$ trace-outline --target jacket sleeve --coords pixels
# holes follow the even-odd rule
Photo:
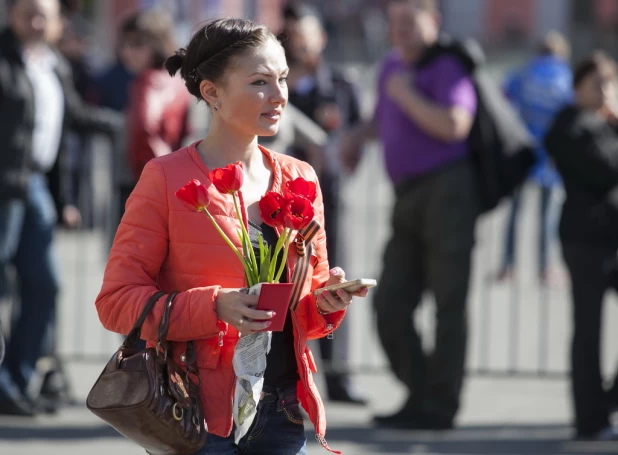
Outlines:
[[[64,94],[66,115],[69,127],[79,133],[102,133],[110,136],[116,134],[124,126],[124,116],[121,114],[110,109],[101,108],[89,104],[84,101],[77,91],[74,84],[71,71],[65,61],[58,70]]]
[[[106,329],[123,334],[128,334],[150,296],[158,290],[158,276],[167,255],[169,242],[167,192],[164,172],[159,162],[151,161],[147,165],[135,189],[128,200],[125,214],[117,231],[105,271],[102,288],[96,300],[96,306],[100,320]],[[210,338],[219,333],[215,302],[220,286],[209,286],[182,291],[175,299],[171,313],[168,340],[183,341]],[[148,340],[156,340],[158,327],[163,311],[164,295],[147,318],[142,330],[141,338]],[[175,289],[162,289],[169,293]]]
[[[317,257],[317,262],[314,268],[311,285],[311,291],[309,295],[304,297],[307,299],[307,335],[308,339],[314,339],[321,338],[329,334],[338,328],[345,316],[346,310],[341,311],[325,315],[321,315],[318,311],[316,302],[316,298],[313,294],[313,290],[318,289],[324,286],[329,277],[329,266],[327,254],[327,247],[326,236],[324,228],[324,211],[323,198],[318,179],[312,170],[317,187],[317,197],[314,204],[315,210],[315,217],[321,227],[313,242],[315,245]]]

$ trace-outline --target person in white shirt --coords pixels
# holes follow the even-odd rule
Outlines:
[[[35,373],[35,366],[43,351],[48,330],[52,325],[59,285],[52,252],[53,230],[56,223],[56,211],[45,175],[63,156],[63,139],[67,129],[116,134],[123,122],[121,115],[85,106],[73,86],[70,67],[53,47],[62,32],[59,0],[9,0],[9,26],[0,32],[0,163],[0,299],[8,297],[10,289],[7,268],[12,264],[16,269],[21,308],[11,327],[4,363],[0,369],[0,414],[34,416],[38,407],[26,392]],[[62,214],[64,223],[72,227],[79,222],[79,213],[75,207],[65,205]],[[9,321],[0,321],[6,330]]]

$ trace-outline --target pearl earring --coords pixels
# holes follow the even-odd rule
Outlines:
[[[219,110],[219,102],[217,101],[214,106],[213,109],[215,112]]]

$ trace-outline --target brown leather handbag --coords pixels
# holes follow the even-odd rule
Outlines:
[[[163,315],[159,326],[157,347],[137,351],[137,345],[145,319],[164,292],[157,292],[149,300],[123,344],[110,360],[88,395],[87,408],[122,434],[142,447],[151,455],[191,455],[201,449],[206,442],[207,434],[203,410],[199,394],[200,379],[196,361],[197,357],[194,342],[188,341],[185,356],[188,368],[186,372],[176,364],[168,354],[171,350],[171,343],[167,341],[171,307],[177,293],[171,293],[167,299]]]

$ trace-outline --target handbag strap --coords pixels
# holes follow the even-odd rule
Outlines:
[[[197,364],[197,354],[196,350],[195,341],[191,340],[187,342],[187,347],[185,355],[186,355],[187,375],[187,380],[189,374],[192,374],[198,378],[198,387],[201,382],[201,379],[199,374],[199,370]]]
[[[159,348],[163,349],[164,360],[167,359],[168,352],[171,348],[171,343],[167,339],[169,328],[171,309],[173,305],[175,297],[178,295],[178,292],[171,292],[168,297],[165,304],[164,310],[159,327],[158,336],[157,354],[161,353]],[[192,339],[187,344],[185,355],[185,359],[187,367],[187,381],[188,379],[188,374],[194,374],[198,379],[198,385],[201,381],[197,364],[197,355],[195,343]]]
[[[167,359],[167,355],[169,350],[171,346],[167,339],[167,335],[169,330],[169,326],[171,310],[175,298],[178,292],[171,292],[167,298],[165,304],[162,317],[159,325],[158,334],[157,353],[160,353],[159,348],[163,348],[164,359]]]
[[[169,294],[166,300],[162,317],[159,325],[158,334],[158,342],[164,345],[167,341],[167,336],[169,327],[171,308],[173,304],[175,298],[178,292],[173,292]]]
[[[147,316],[152,310],[157,302],[165,293],[163,291],[159,291],[154,294],[149,299],[135,323],[132,329],[129,333],[121,347],[121,349],[131,348],[135,348],[139,339],[141,335],[141,330]]]

